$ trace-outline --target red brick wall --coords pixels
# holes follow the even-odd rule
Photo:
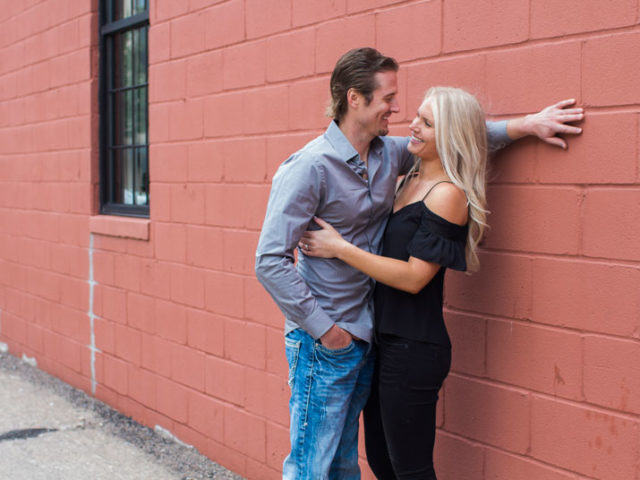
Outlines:
[[[491,229],[483,247],[481,272],[470,277],[451,272],[447,286],[447,320],[454,345],[454,365],[441,396],[436,458],[442,479],[640,479],[640,163],[638,134],[640,105],[640,34],[638,1],[554,0],[439,0],[417,1],[367,0],[158,0],[151,3],[150,56],[151,220],[106,221],[97,215],[97,2],[93,0],[0,0],[0,339],[14,355],[34,357],[40,367],[89,392],[149,426],[161,425],[218,462],[250,478],[277,478],[288,443],[286,365],[283,352],[282,317],[253,275],[254,252],[274,170],[290,153],[324,130],[329,73],[340,54],[355,46],[372,45],[400,60],[400,107],[392,132],[403,135],[424,90],[435,83],[462,86],[478,95],[490,115],[505,117],[534,111],[555,100],[573,96],[588,109],[582,137],[570,140],[570,151],[563,152],[535,141],[523,141],[494,160],[490,193]]]
[[[94,71],[93,50],[96,24],[89,1],[4,1],[0,2],[0,334],[13,353],[36,358],[40,366],[69,382],[84,389],[90,388],[90,327],[87,317],[89,306],[88,283],[89,259],[87,251],[89,244],[88,219],[93,210],[96,157],[94,124],[97,87]]]

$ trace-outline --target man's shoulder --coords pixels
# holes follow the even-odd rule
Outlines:
[[[408,147],[409,137],[389,136],[384,137],[379,137],[382,141],[388,157],[392,164],[396,166],[399,174],[404,174],[410,167],[413,162],[412,158],[413,158],[407,148]]]
[[[401,149],[405,149],[409,141],[409,137],[403,136],[393,136],[388,135],[384,136],[378,137],[383,143],[387,148]]]
[[[323,160],[327,153],[327,149],[332,147],[320,136],[310,141],[304,146],[292,154],[279,166],[274,178],[278,177],[287,178],[287,183],[290,181],[299,181],[303,179],[309,179],[318,176],[325,176],[322,172],[324,163]]]
[[[285,164],[293,162],[298,162],[311,165],[319,163],[322,159],[322,158],[331,153],[333,149],[331,145],[323,135],[320,135],[313,139],[297,151],[292,154],[284,163]]]
[[[304,155],[311,156],[323,154],[328,150],[332,148],[330,143],[324,134],[322,134],[312,139],[297,152]]]

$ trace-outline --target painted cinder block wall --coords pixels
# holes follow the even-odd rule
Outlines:
[[[454,346],[454,364],[441,396],[436,457],[441,479],[640,480],[640,165],[638,133],[640,105],[640,29],[638,0],[462,0],[395,1],[389,0],[156,0],[150,5],[150,220],[98,216],[97,0],[0,0],[0,340],[12,354],[35,360],[39,367],[86,391],[149,426],[160,425],[216,461],[251,479],[277,479],[287,446],[288,400],[281,314],[253,276],[254,253],[274,170],[290,153],[324,130],[329,74],[337,58],[350,47],[372,45],[400,60],[400,112],[392,132],[403,135],[424,90],[435,83],[461,86],[477,94],[491,117],[503,118],[535,111],[552,101],[574,96],[588,110],[583,137],[571,139],[568,153],[531,140],[511,147],[494,160],[489,195],[492,227],[482,248],[482,271],[474,276],[451,273],[446,284],[447,320]]]

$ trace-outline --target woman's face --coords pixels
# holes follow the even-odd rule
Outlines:
[[[411,137],[408,147],[409,152],[424,160],[438,157],[435,136],[435,127],[433,114],[429,98],[426,99],[420,106],[416,115],[410,126]]]

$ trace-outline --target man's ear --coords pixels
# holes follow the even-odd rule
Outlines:
[[[353,88],[350,88],[347,92],[347,97],[348,105],[352,107],[352,108],[356,108],[361,104],[362,100],[362,96],[358,91]]]

